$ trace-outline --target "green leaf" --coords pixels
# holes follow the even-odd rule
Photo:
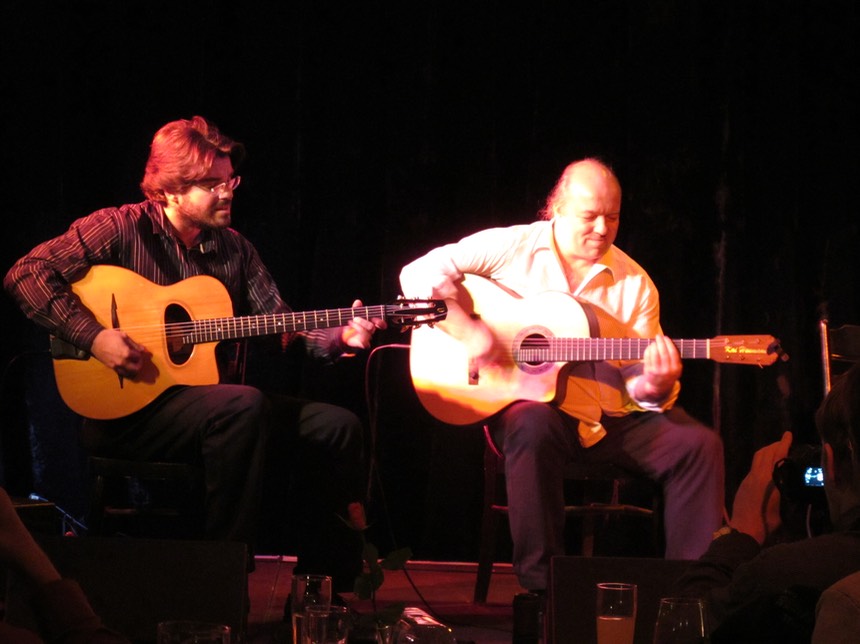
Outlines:
[[[410,548],[401,548],[388,554],[381,563],[382,567],[388,570],[398,570],[403,568],[407,562],[412,556],[412,552]]]
[[[354,580],[354,592],[357,597],[364,600],[372,598],[373,592],[379,587],[373,584],[375,583],[369,574],[361,574]]]

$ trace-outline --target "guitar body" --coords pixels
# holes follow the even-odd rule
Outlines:
[[[525,299],[488,279],[467,274],[462,284],[460,305],[468,313],[480,317],[492,334],[491,354],[484,365],[478,369],[464,344],[439,327],[422,327],[412,331],[410,367],[414,387],[421,403],[430,414],[447,424],[464,425],[481,422],[515,401],[558,402],[565,396],[565,365],[580,362],[641,360],[653,339],[626,336],[624,328],[605,311],[561,292],[546,292]],[[727,336],[705,339],[672,339],[682,359],[708,359],[725,363],[765,366],[789,358],[771,335]]]
[[[160,286],[127,269],[98,264],[72,286],[72,290],[103,327],[120,329],[147,351],[143,367],[134,379],[123,378],[94,358],[57,339],[52,344],[55,376],[61,397],[74,412],[92,419],[114,419],[136,412],[173,385],[206,385],[219,383],[219,374],[215,352],[218,341],[340,327],[357,317],[386,320],[389,326],[418,327],[446,319],[447,308],[443,300],[398,299],[396,303],[385,305],[364,305],[347,308],[275,313],[233,317],[232,302],[224,285],[212,276],[194,276],[169,286]]]
[[[464,344],[439,328],[426,326],[412,330],[410,353],[410,368],[414,387],[421,403],[429,413],[446,424],[463,425],[480,422],[516,400],[551,402],[563,396],[557,384],[565,363],[547,362],[536,364],[519,363],[514,358],[514,351],[526,337],[589,337],[594,330],[593,311],[566,293],[547,292],[525,299],[482,277],[467,275],[462,285],[471,297],[471,302],[460,302],[468,312],[481,317],[492,333],[494,340],[492,364],[483,366],[476,374]],[[539,320],[552,321],[552,326],[535,324]]]
[[[193,385],[216,384],[219,378],[214,343],[196,344],[176,352],[177,347],[170,346],[165,323],[171,315],[183,316],[183,311],[191,318],[220,318],[232,315],[232,303],[223,284],[211,276],[196,276],[168,286],[159,286],[129,270],[116,266],[97,265],[72,287],[84,306],[107,328],[113,327],[113,308],[120,326],[135,341],[145,346],[148,352],[144,367],[134,380],[120,378],[117,373],[92,357],[83,360],[72,358],[54,359],[54,370],[60,394],[67,405],[81,415],[97,419],[109,419],[127,415],[145,406],[170,387],[178,384]]]

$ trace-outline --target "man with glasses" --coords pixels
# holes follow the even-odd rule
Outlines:
[[[215,277],[226,289],[237,317],[290,312],[273,279],[252,244],[230,226],[233,196],[241,181],[236,171],[244,155],[244,146],[222,134],[215,125],[200,116],[168,123],[155,134],[141,187],[147,199],[141,203],[102,209],[75,221],[67,232],[36,247],[12,266],[3,284],[29,318],[63,341],[115,371],[119,383],[147,378],[148,359],[160,341],[143,339],[120,327],[130,303],[125,301],[114,310],[118,323],[109,329],[78,301],[72,286],[98,264],[123,267],[164,288],[200,274]],[[142,461],[188,462],[203,465],[205,490],[203,538],[254,543],[266,466],[276,481],[283,471],[293,474],[293,495],[306,501],[295,519],[303,526],[297,570],[333,575],[337,590],[348,590],[360,568],[360,540],[340,522],[350,502],[364,499],[363,444],[361,421],[351,412],[336,406],[265,393],[251,386],[222,382],[216,385],[170,386],[149,404],[122,417],[85,421],[83,440],[91,454]],[[355,318],[342,327],[292,335],[303,336],[309,354],[330,360],[369,346],[374,331],[385,326],[384,320]]]

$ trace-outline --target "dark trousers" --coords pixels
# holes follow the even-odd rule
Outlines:
[[[224,384],[173,388],[144,409],[128,417],[110,421],[86,421],[83,434],[85,446],[95,455],[146,461],[186,462],[201,465],[204,471],[204,537],[208,539],[243,541],[253,553],[261,523],[260,508],[265,507],[264,525],[293,530],[298,536],[298,569],[333,575],[340,589],[351,588],[353,578],[360,569],[360,539],[342,523],[348,502],[365,500],[362,424],[352,412],[336,406],[279,395],[267,395],[250,386]]]
[[[492,425],[493,439],[504,456],[515,571],[522,586],[529,589],[547,588],[550,558],[564,554],[564,467],[569,460],[598,463],[611,462],[635,472],[643,473],[663,487],[666,559],[696,559],[707,549],[713,533],[721,524],[724,506],[724,469],[722,441],[716,432],[696,421],[678,407],[663,414],[648,412],[601,419],[608,435],[588,450],[579,444],[577,428],[578,421],[553,407],[542,403],[519,402],[506,409]]]
[[[274,426],[269,442],[264,487],[261,525],[269,542],[294,544],[298,559],[294,573],[332,575],[334,592],[352,591],[355,578],[361,571],[361,540],[359,534],[346,525],[348,503],[366,501],[367,475],[365,470],[363,426],[357,416],[349,410],[334,405],[281,396],[272,396]]]

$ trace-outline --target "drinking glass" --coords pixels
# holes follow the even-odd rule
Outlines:
[[[660,600],[657,618],[655,624],[653,644],[699,644],[708,641],[709,633],[705,608],[703,599],[689,597],[668,597]]]
[[[231,630],[229,626],[211,623],[192,621],[173,620],[157,623],[157,644],[184,644],[191,642],[198,644],[230,644],[231,636]]]
[[[342,606],[331,606],[327,608],[319,606],[308,606],[305,610],[302,638],[302,644],[346,644],[352,625],[352,617],[348,607]]]
[[[317,606],[328,609],[331,605],[332,591],[332,580],[330,576],[310,574],[292,575],[291,586],[291,604],[293,644],[301,643],[302,627],[302,622],[304,618],[306,609],[311,606]]]
[[[597,639],[598,644],[633,644],[637,606],[637,585],[629,583],[603,582],[597,584],[597,600],[596,617]]]

